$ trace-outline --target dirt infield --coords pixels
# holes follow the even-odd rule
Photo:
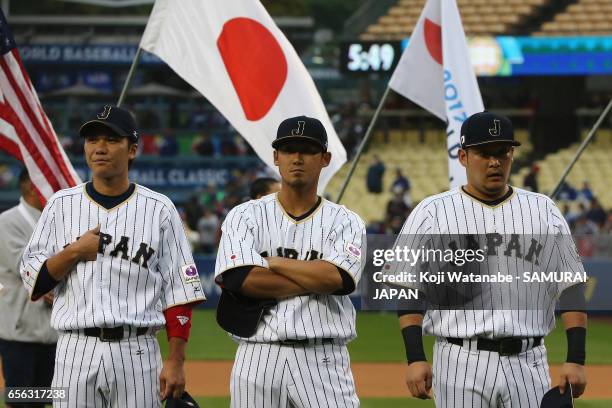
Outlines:
[[[353,363],[352,368],[355,378],[358,395],[362,397],[404,397],[409,395],[404,383],[405,365],[396,363]],[[232,363],[225,361],[201,361],[186,363],[188,386],[189,392],[194,395],[205,396],[227,396],[229,392],[229,381]],[[587,366],[588,386],[583,398],[588,399],[612,399],[612,390],[609,386],[609,382],[612,375],[612,365],[606,365],[596,366]],[[559,365],[551,367],[551,377],[555,383]]]
[[[404,383],[405,365],[396,363],[353,363],[352,368],[355,378],[358,395],[362,397],[405,397],[409,395]],[[192,361],[186,363],[187,388],[192,395],[203,396],[229,396],[229,380],[232,365],[232,361]],[[610,378],[612,378],[612,365],[593,365],[587,367],[588,386],[583,398],[588,399],[612,399],[612,389],[609,385]],[[555,381],[559,365],[551,366],[551,378]],[[0,390],[5,385],[0,371]]]

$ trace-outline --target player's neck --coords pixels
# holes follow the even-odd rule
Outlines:
[[[279,201],[285,211],[291,214],[298,215],[304,214],[313,208],[318,201],[318,197],[316,193],[316,184],[314,188],[300,189],[295,189],[289,186],[283,185],[277,195]]]
[[[127,177],[117,178],[96,178],[94,177],[92,181],[94,190],[99,193],[106,196],[117,196],[122,194],[127,191],[130,185],[129,179]]]
[[[499,192],[491,194],[481,191],[477,189],[472,185],[468,183],[464,187],[463,185],[464,190],[472,196],[480,200],[485,201],[493,201],[498,199],[502,197],[507,194],[509,190],[509,186],[507,185]]]

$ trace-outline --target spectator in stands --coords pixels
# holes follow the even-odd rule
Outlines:
[[[404,195],[401,190],[396,190],[392,199],[388,202],[386,212],[386,216],[385,218],[388,224],[394,217],[398,217],[402,218],[402,222],[406,219],[410,211],[410,207],[406,204],[404,199]]]
[[[251,184],[249,197],[252,199],[258,199],[264,196],[280,191],[281,185],[277,179],[265,177],[266,178],[258,178]]]
[[[400,168],[396,168],[396,175],[394,180],[391,186],[391,191],[395,191],[398,187],[400,188],[402,192],[407,191],[409,191],[411,187],[408,178],[403,175],[401,170]]]
[[[387,226],[386,233],[389,234],[399,234],[401,231],[403,224],[405,220],[405,217],[395,216],[390,219],[390,220]]]
[[[208,253],[214,252],[217,241],[217,232],[220,226],[219,219],[216,214],[209,209],[205,208],[202,216],[198,222],[198,229],[200,240],[200,248],[203,252]]]
[[[199,202],[203,206],[207,208],[214,208],[217,202],[222,202],[224,195],[224,188],[216,188],[216,186],[211,184],[201,193]]]
[[[189,201],[185,204],[183,208],[185,213],[186,222],[190,229],[194,230],[197,228],[198,222],[202,214],[202,209],[199,202],[198,197],[195,195],[190,197]]]
[[[400,168],[396,168],[396,177],[391,186],[391,190],[393,194],[398,194],[398,193],[403,195],[403,199],[407,207],[411,207],[412,205],[410,193],[411,187],[410,183],[408,178],[403,175]]]
[[[139,139],[139,144],[140,154],[145,155],[159,155],[159,141],[157,136],[150,134],[143,134]]]
[[[603,227],[607,219],[607,214],[602,208],[597,198],[593,198],[589,209],[586,214],[586,218],[594,223],[599,227]]]
[[[565,182],[562,185],[561,189],[558,196],[559,200],[566,200],[573,201],[577,199],[578,193],[569,183]]]
[[[192,145],[192,150],[197,154],[203,156],[214,156],[214,145],[212,141],[208,135],[204,133],[199,133],[194,139]]]
[[[174,156],[178,154],[179,150],[179,144],[173,132],[167,131],[163,138],[159,151],[160,156],[166,157],[169,156]]]
[[[580,190],[578,198],[588,204],[590,204],[593,199],[595,198],[593,193],[587,180],[586,182],[586,179],[583,183],[582,189]]]
[[[540,169],[537,164],[533,164],[529,172],[525,177],[523,183],[525,189],[534,192],[539,192],[537,177]]]
[[[593,222],[587,218],[586,214],[582,214],[577,218],[574,229],[574,235],[587,235],[596,234],[598,231],[598,225]]]
[[[582,215],[585,214],[586,210],[583,203],[579,203],[577,211],[572,211],[570,205],[566,202],[563,206],[562,212],[564,217],[566,221],[572,229],[575,225],[576,220]]]
[[[385,170],[384,163],[380,159],[379,155],[373,155],[374,162],[368,167],[366,182],[368,191],[371,193],[380,194],[383,190],[383,178]]]
[[[192,229],[188,224],[185,210],[182,208],[177,208],[178,212],[182,221],[183,226],[188,241],[191,246],[192,252],[199,245],[200,239],[200,234]]]

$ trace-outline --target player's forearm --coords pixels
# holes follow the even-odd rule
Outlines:
[[[308,293],[308,290],[282,275],[277,274],[268,269],[259,267],[255,267],[249,272],[240,289],[240,293],[250,297],[267,299],[274,298],[278,299],[302,295]]]
[[[169,340],[169,347],[168,360],[172,360],[178,363],[183,364],[185,359],[185,350],[187,342],[183,338],[177,337],[170,337]]]
[[[276,257],[267,258],[270,269],[274,272],[286,277],[308,290],[314,293],[321,294],[330,294],[342,288],[343,282],[336,266],[328,262],[320,260],[305,261]]]
[[[400,329],[403,329],[410,326],[422,326],[423,319],[423,315],[418,313],[412,313],[410,314],[405,314],[399,317],[399,321]]]
[[[46,265],[50,276],[57,281],[62,280],[79,261],[79,258],[77,253],[70,245],[47,260]]]
[[[565,312],[561,314],[561,318],[563,322],[564,327],[566,330],[574,327],[578,327],[587,328],[587,314],[583,312],[575,311],[568,311],[570,312]]]

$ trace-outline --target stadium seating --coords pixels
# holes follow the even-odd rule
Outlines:
[[[604,208],[612,208],[612,190],[609,183],[612,179],[612,163],[610,159],[612,155],[612,129],[603,129],[598,132],[595,140],[586,148],[582,155],[569,174],[567,180],[570,185],[575,188],[580,188],[584,181],[588,181],[593,192]],[[538,176],[539,188],[544,194],[550,194],[558,182],[563,172],[574,156],[580,144],[577,143],[548,155],[536,163],[541,168]],[[524,178],[530,168],[523,168],[520,172],[512,177],[513,185],[522,186]],[[587,131],[582,131],[582,138],[586,136]]]
[[[555,15],[554,20],[543,23],[538,31],[533,35],[544,36],[594,35],[608,35],[612,34],[612,2],[609,0],[579,0],[575,3],[570,5],[563,11]]]
[[[551,0],[457,0],[465,31],[467,35],[493,35],[506,34],[519,25],[541,7]],[[409,35],[413,29],[425,4],[425,0],[399,0],[396,6],[391,7],[387,13],[379,18],[375,23],[371,24],[361,36],[361,40],[400,40]]]
[[[384,220],[387,203],[392,198],[390,187],[393,181],[396,168],[400,168],[405,176],[409,178],[411,185],[411,198],[414,204],[426,197],[448,189],[448,168],[446,142],[446,136],[443,129],[427,130],[422,143],[420,133],[414,130],[404,131],[391,131],[388,136],[388,143],[383,142],[384,137],[382,133],[375,134],[367,150],[362,157],[342,200],[360,215],[367,222]],[[373,155],[378,155],[386,166],[383,182],[383,194],[373,194],[368,192],[366,186],[366,176],[368,167],[373,161]],[[333,178],[325,191],[335,200],[338,192],[348,172],[350,165],[348,162]],[[517,129],[515,137],[524,144],[516,150],[516,156],[520,157],[530,151],[532,147],[526,130]]]

